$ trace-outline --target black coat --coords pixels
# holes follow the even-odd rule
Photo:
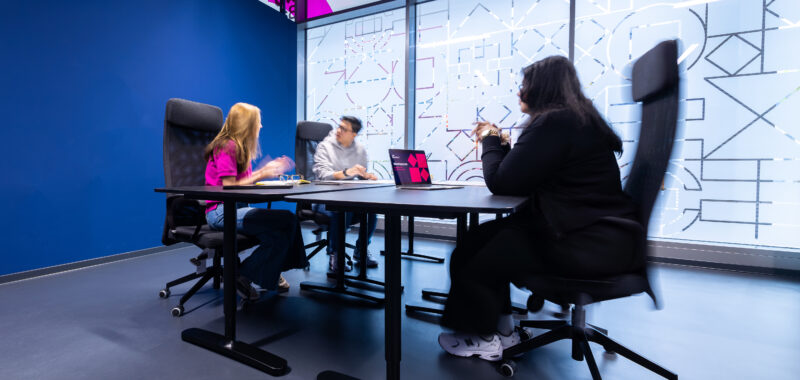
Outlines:
[[[545,224],[548,233],[557,239],[572,231],[588,226],[605,216],[633,217],[635,209],[632,200],[622,191],[619,168],[613,152],[599,127],[586,123],[581,123],[574,112],[567,110],[558,110],[538,116],[521,132],[512,150],[502,145],[499,137],[487,136],[483,141],[483,171],[486,184],[492,193],[503,195],[527,195],[531,197],[531,209],[529,213],[536,224]]]

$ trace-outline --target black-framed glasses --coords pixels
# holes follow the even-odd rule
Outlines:
[[[340,125],[339,124],[338,129],[343,131],[344,132],[352,132],[350,133],[354,132],[353,130],[345,128],[344,126]]]

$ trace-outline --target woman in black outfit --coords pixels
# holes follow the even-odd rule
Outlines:
[[[463,245],[457,246],[452,254],[450,266],[451,287],[441,324],[457,332],[440,334],[439,343],[447,352],[459,356],[478,356],[487,360],[501,360],[503,349],[520,342],[511,317],[509,283],[523,276],[539,273],[586,277],[611,275],[635,269],[633,236],[618,227],[598,221],[601,217],[612,216],[634,219],[634,205],[621,188],[619,168],[615,156],[623,151],[621,140],[601,117],[589,99],[584,96],[574,67],[564,56],[551,56],[526,67],[519,95],[520,110],[530,116],[514,147],[510,148],[507,137],[494,124],[482,122],[473,131],[483,148],[482,161],[485,183],[493,194],[530,196],[530,207],[508,217],[482,224],[468,232]]]

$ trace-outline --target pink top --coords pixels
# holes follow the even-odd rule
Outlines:
[[[222,177],[236,176],[236,181],[245,178],[252,174],[251,164],[249,162],[246,169],[243,173],[237,173],[236,150],[236,143],[230,139],[223,148],[217,149],[209,159],[205,173],[205,182],[207,186],[223,186]],[[219,201],[207,201],[206,213],[217,208]]]

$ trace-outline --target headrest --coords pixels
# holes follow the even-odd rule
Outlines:
[[[310,121],[301,121],[297,123],[297,127],[296,138],[304,140],[321,141],[329,134],[332,128],[329,124],[325,123]]]
[[[677,40],[668,40],[660,43],[639,58],[633,67],[633,73],[632,77],[633,87],[633,95],[634,101],[642,101],[676,85],[679,80],[677,58],[678,60],[678,44]]]
[[[177,98],[173,98],[167,101],[165,116],[165,121],[173,125],[191,129],[213,132],[217,132],[221,129],[223,122],[223,115],[222,110],[218,107],[210,105]]]

